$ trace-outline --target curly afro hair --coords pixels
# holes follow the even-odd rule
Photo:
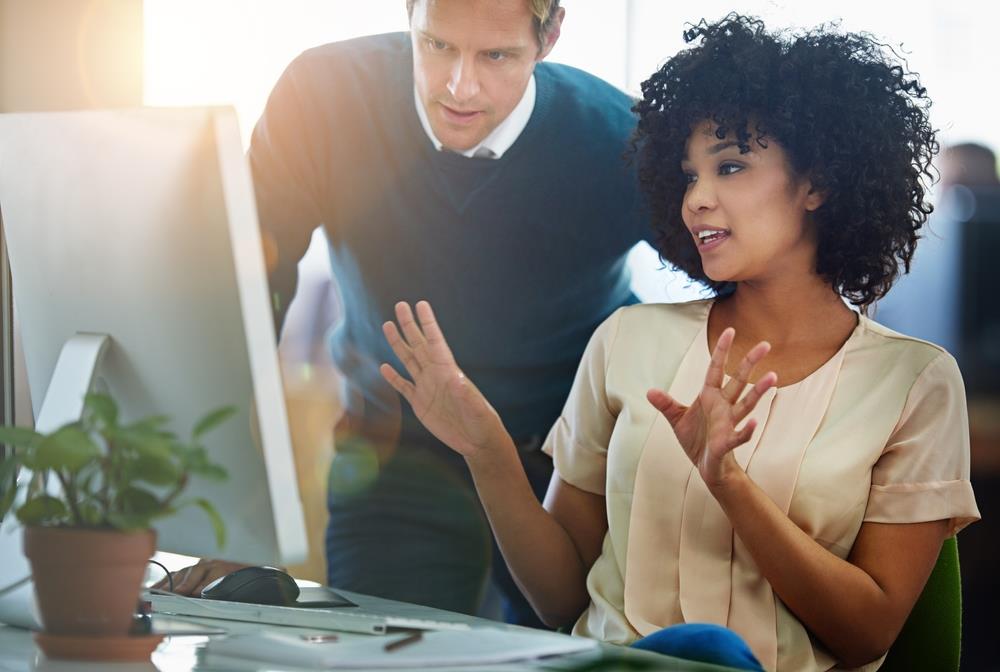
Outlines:
[[[687,181],[680,168],[686,142],[694,128],[708,120],[715,125],[717,138],[735,137],[742,153],[750,151],[751,141],[765,146],[771,138],[786,151],[793,174],[806,177],[826,196],[823,205],[812,216],[818,232],[817,273],[853,304],[864,310],[888,291],[902,269],[908,272],[919,232],[933,208],[925,199],[924,179],[931,180],[931,161],[939,147],[926,113],[931,103],[916,76],[904,69],[895,53],[866,34],[840,33],[825,27],[798,35],[768,32],[759,19],[732,14],[713,24],[702,21],[685,31],[685,41],[699,43],[673,56],[641,86],[643,95],[633,110],[640,115],[634,145],[640,183],[648,197],[661,257],[719,293],[733,286],[713,281],[705,275],[697,249],[680,216]]]

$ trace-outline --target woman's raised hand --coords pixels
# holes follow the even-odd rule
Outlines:
[[[750,439],[757,423],[752,419],[737,430],[737,426],[753,410],[766,391],[777,383],[777,375],[772,372],[765,374],[743,395],[753,368],[770,351],[770,344],[762,341],[752,348],[743,359],[736,375],[723,386],[725,368],[735,335],[735,329],[727,328],[721,335],[713,351],[703,388],[691,406],[684,406],[662,390],[650,389],[647,394],[648,401],[661,412],[671,425],[681,445],[708,486],[721,485],[734,468],[740,470],[732,454],[733,450]]]
[[[400,375],[391,365],[383,363],[379,370],[390,385],[400,393],[412,407],[416,416],[433,435],[457,452],[468,457],[483,448],[505,439],[508,435],[497,413],[481,393],[459,368],[437,323],[429,302],[421,301],[416,304],[416,320],[408,302],[396,303],[395,312],[399,327],[392,321],[384,323],[383,331],[390,345],[410,376],[409,380]]]

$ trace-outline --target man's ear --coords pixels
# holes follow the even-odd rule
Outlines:
[[[551,51],[557,42],[561,32],[561,27],[565,14],[565,8],[559,6],[551,18],[551,24],[549,29],[545,36],[545,42],[538,54],[535,61],[542,61]]]

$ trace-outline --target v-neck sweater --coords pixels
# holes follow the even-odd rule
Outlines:
[[[589,335],[615,308],[635,302],[626,265],[627,252],[640,240],[652,237],[633,169],[625,157],[636,121],[628,96],[602,80],[572,67],[542,62],[535,67],[537,97],[531,117],[517,141],[498,159],[471,158],[436,150],[422,128],[413,105],[413,63],[409,36],[402,32],[319,46],[300,55],[281,77],[254,132],[250,154],[263,234],[277,255],[271,278],[279,322],[296,284],[296,267],[316,226],[325,227],[334,275],[342,298],[343,319],[330,336],[331,353],[346,380],[345,406],[353,425],[369,436],[432,443],[431,437],[377,371],[385,361],[403,371],[380,330],[397,301],[430,300],[459,365],[491,401],[515,439],[545,434],[558,416]]]

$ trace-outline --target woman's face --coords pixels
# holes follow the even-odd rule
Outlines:
[[[819,207],[823,199],[812,190],[809,180],[793,176],[784,148],[772,139],[763,147],[750,136],[750,152],[741,154],[734,135],[718,140],[713,123],[705,122],[693,129],[680,167],[688,179],[682,207],[682,219],[694,239],[706,275],[715,282],[765,280],[794,274],[815,272],[816,241],[813,228],[808,222],[808,213]]]

